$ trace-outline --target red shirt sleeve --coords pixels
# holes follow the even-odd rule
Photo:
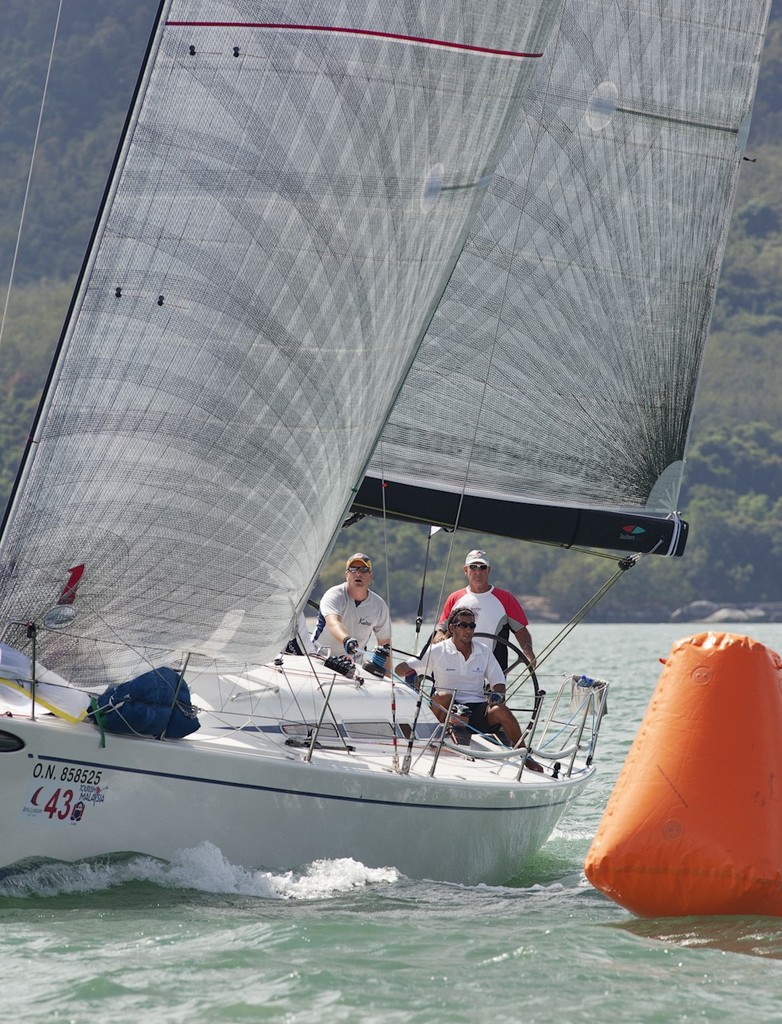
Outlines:
[[[521,605],[515,597],[509,592],[495,587],[493,591],[494,596],[500,601],[504,608],[511,628],[514,632],[519,629],[528,625],[528,620]]]

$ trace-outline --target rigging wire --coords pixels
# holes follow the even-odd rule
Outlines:
[[[385,493],[383,453],[383,445],[382,440],[379,446],[379,453],[381,468],[381,483],[383,538],[383,556],[385,572],[385,587],[387,608],[391,608],[390,595],[390,562],[388,548],[388,522]],[[397,727],[395,679],[393,669],[393,638],[389,650],[391,686],[390,701],[390,707],[392,723],[393,745],[392,770],[398,773],[400,765],[397,738]]]
[[[424,602],[426,579],[429,557],[431,541],[432,536],[441,529],[441,527],[429,527],[422,577],[421,589],[415,623],[416,628],[413,648],[414,650],[414,656],[418,657],[418,647],[420,636],[420,632],[423,621]]]
[[[537,668],[553,654],[556,650],[621,577],[641,559],[641,553],[620,559],[615,571],[562,627],[558,632],[543,648],[536,657],[536,664]],[[514,681],[512,688],[508,686],[508,696],[515,694],[527,678],[523,669],[521,673]]]
[[[5,327],[20,246],[38,144],[49,83],[62,8],[63,0],[59,0],[46,73],[29,167],[20,217],[16,238],[2,316],[0,320],[0,343],[1,345]]]

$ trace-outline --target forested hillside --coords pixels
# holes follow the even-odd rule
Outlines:
[[[782,600],[782,363],[778,355],[782,329],[782,15],[779,5],[772,12],[747,156],[743,168],[698,398],[681,508],[692,528],[686,557],[672,561],[651,558],[623,576],[592,618],[663,619],[677,606],[701,596],[722,603]],[[71,0],[64,6],[26,207],[25,194],[58,0],[5,0],[3,7],[3,52],[0,62],[0,279],[3,298],[11,275],[22,209],[24,220],[0,351],[0,502],[8,494],[98,208],[157,4],[148,0]],[[449,590],[461,577],[461,564],[467,548],[485,544],[495,561],[495,579],[524,595],[544,595],[554,614],[567,619],[615,571],[613,561],[482,536],[438,533],[430,542],[425,615],[431,618],[441,590]],[[418,604],[428,533],[425,527],[362,521],[342,534],[323,574],[324,584],[340,577],[344,556],[357,549],[370,551],[377,565],[376,588],[389,594],[395,615],[413,617]]]

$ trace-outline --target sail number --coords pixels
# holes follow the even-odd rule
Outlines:
[[[56,814],[59,819],[64,820],[70,816],[74,797],[74,793],[70,789],[63,791],[59,788],[57,788],[45,805],[43,809],[48,815],[51,820]]]
[[[60,767],[39,762],[33,767],[34,789],[22,811],[27,816],[52,821],[68,821],[73,824],[81,823],[88,807],[96,808],[105,802],[107,787],[99,785],[104,771],[93,767],[68,765]]]

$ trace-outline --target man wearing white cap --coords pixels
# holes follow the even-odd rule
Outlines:
[[[448,618],[456,606],[471,609],[475,614],[479,633],[502,635],[503,628],[513,633],[519,646],[531,664],[535,668],[535,657],[528,625],[528,620],[520,603],[509,591],[502,590],[488,583],[492,565],[485,550],[476,549],[469,552],[465,558],[464,571],[467,578],[467,586],[450,594],[445,603],[433,641],[437,643],[446,638]],[[507,666],[507,648],[501,642],[495,642],[494,654],[504,670]]]
[[[319,645],[331,648],[332,654],[346,654],[354,658],[359,650],[366,650],[374,630],[378,645],[374,658],[366,660],[366,665],[375,664],[381,673],[387,670],[391,639],[391,621],[388,606],[380,596],[369,589],[373,577],[371,561],[367,555],[359,552],[347,559],[345,569],[345,582],[328,589],[321,598],[317,625],[312,638]]]

